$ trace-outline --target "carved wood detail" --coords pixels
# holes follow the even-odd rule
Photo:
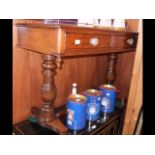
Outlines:
[[[115,70],[118,56],[117,58],[117,54],[113,53],[112,54],[109,54],[108,58],[109,56],[108,62],[109,60],[109,64],[108,67],[106,71],[106,83],[109,84],[113,84],[116,76],[116,71]]]

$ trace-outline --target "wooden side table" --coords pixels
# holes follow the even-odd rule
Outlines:
[[[43,62],[42,65],[43,83],[41,89],[41,94],[43,103],[41,107],[32,107],[32,113],[37,120],[40,126],[47,128],[59,134],[64,134],[68,133],[68,129],[66,127],[55,113],[55,110],[53,106],[54,102],[56,98],[56,88],[54,80],[54,76],[56,75],[56,71],[57,67],[62,67],[61,65],[62,59],[66,57],[85,56],[97,54],[107,54],[109,58],[109,66],[107,69],[106,79],[107,83],[113,83],[115,79],[115,68],[117,57],[117,53],[126,52],[135,50],[137,42],[137,33],[121,31],[103,30],[104,29],[83,27],[72,25],[63,25],[29,24],[17,24],[18,38],[18,47],[23,48],[42,54],[42,58]]]

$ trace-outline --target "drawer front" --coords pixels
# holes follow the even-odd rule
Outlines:
[[[109,35],[104,35],[106,36],[101,35],[85,34],[66,34],[66,49],[94,49],[107,48],[112,46],[111,43],[112,43],[111,40],[111,36]]]
[[[135,48],[137,43],[137,35],[128,35],[124,36],[113,36],[113,44],[114,42],[113,46],[116,48],[121,48],[119,49],[123,48],[125,49],[126,48]]]
[[[100,53],[104,53],[107,51],[111,51],[111,50],[115,52],[115,50],[125,50],[133,48],[135,48],[137,43],[137,35],[131,34],[118,35],[102,34],[88,34],[70,33],[66,33],[65,46],[66,53],[71,51],[76,53],[76,51],[79,51],[84,52],[82,51],[87,50],[86,53],[89,51],[95,51]]]

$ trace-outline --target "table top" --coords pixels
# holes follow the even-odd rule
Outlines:
[[[119,33],[119,34],[121,33],[132,34],[130,33],[134,34],[138,34],[138,32],[129,31],[125,30],[118,30],[112,29],[108,29],[101,27],[97,26],[99,27],[91,26],[87,26],[72,24],[43,24],[39,23],[39,24],[28,23],[22,24],[24,23],[19,23],[15,25],[18,27],[24,27],[39,28],[45,28],[56,29],[60,28],[65,29],[69,29],[82,30],[82,29],[86,31],[89,30],[87,31],[91,30],[106,32],[117,33],[115,34]]]

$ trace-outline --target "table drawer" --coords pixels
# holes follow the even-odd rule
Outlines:
[[[135,48],[137,43],[137,35],[126,35],[124,36],[113,36],[113,47],[118,48]]]
[[[66,49],[92,49],[105,48],[110,47],[112,46],[111,37],[110,35],[104,35],[106,36],[101,35],[89,34],[85,35],[87,34],[66,34]]]
[[[137,35],[130,35],[126,34],[122,35],[114,35],[106,34],[108,35],[98,34],[80,34],[72,33],[68,33],[66,34],[65,45],[65,49],[66,51],[75,50],[76,53],[76,50],[82,51],[83,50],[102,51],[104,54],[104,50],[112,50],[115,48],[117,51],[118,49],[122,50],[134,48],[136,47],[137,39]]]

